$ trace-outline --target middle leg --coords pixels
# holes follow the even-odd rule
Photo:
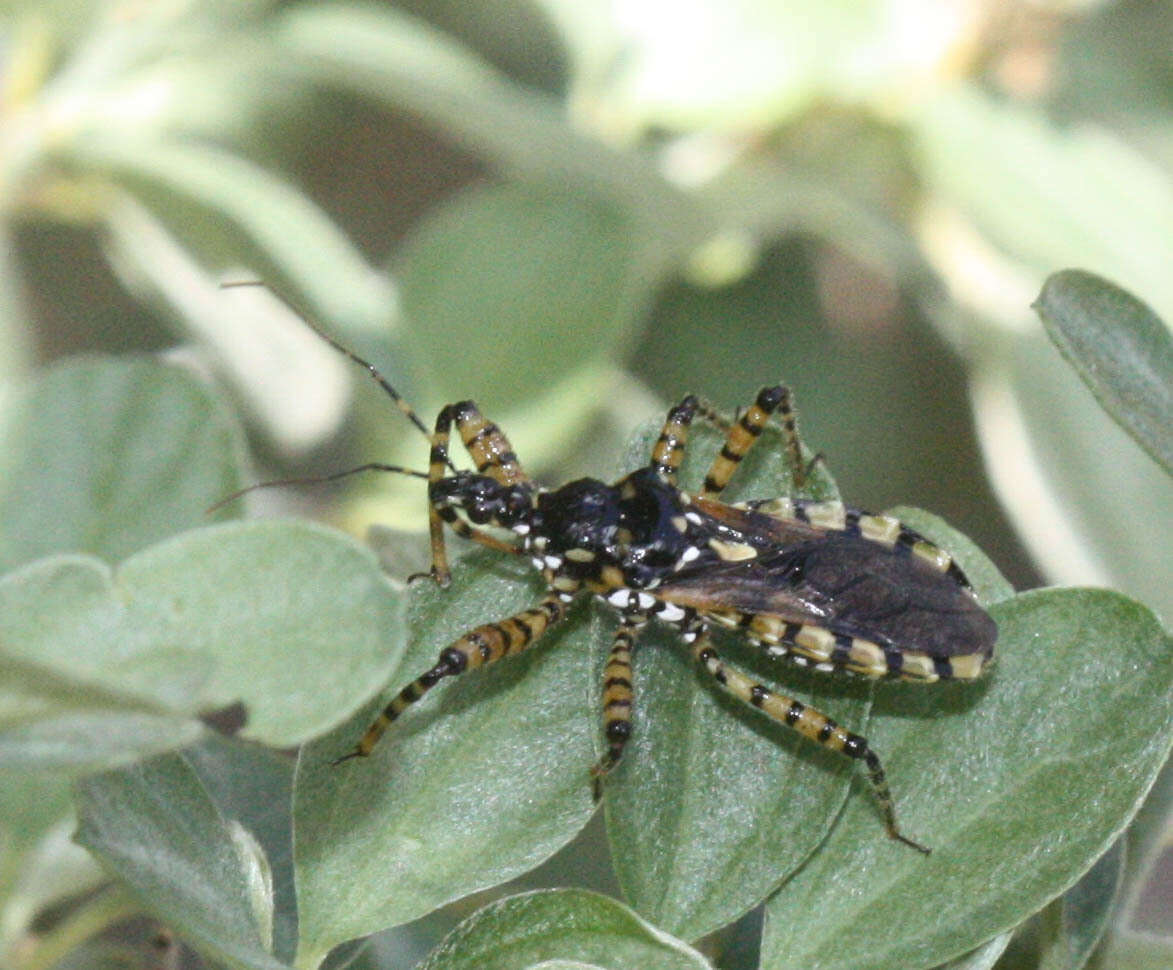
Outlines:
[[[607,751],[591,771],[595,801],[601,797],[603,779],[619,762],[632,730],[631,715],[634,698],[632,666],[632,655],[635,639],[643,624],[643,619],[625,618],[615,634],[603,675],[603,702],[604,734],[608,746]]]

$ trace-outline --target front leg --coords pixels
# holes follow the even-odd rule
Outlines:
[[[455,420],[465,446],[481,473],[486,473],[506,485],[528,480],[503,433],[493,424],[485,419],[470,400],[446,406],[439,413],[431,440],[428,477],[430,491],[441,481],[452,466],[449,455],[449,441],[451,426]],[[459,536],[503,552],[520,555],[521,549],[465,522],[454,509],[437,501],[429,493],[429,532],[432,563],[431,576],[444,588],[451,582],[443,532],[445,523]]]

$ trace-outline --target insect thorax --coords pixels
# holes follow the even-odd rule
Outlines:
[[[530,540],[537,566],[596,588],[653,588],[682,563],[690,562],[690,522],[700,523],[700,517],[688,508],[688,497],[651,469],[644,468],[611,485],[595,479],[581,479],[538,496]]]

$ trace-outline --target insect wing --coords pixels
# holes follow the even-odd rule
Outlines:
[[[654,592],[663,600],[709,613],[731,612],[775,617],[785,623],[812,623],[837,634],[861,638],[889,647],[916,651],[942,658],[973,654],[990,655],[996,635],[996,625],[971,596],[937,568],[904,550],[890,549],[860,537],[837,532],[825,532],[819,537],[791,545],[759,544],[754,559],[703,565],[691,572],[682,572]]]

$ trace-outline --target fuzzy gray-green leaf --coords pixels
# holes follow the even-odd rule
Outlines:
[[[491,903],[462,922],[421,965],[419,970],[510,970],[541,967],[583,964],[608,970],[627,970],[637,967],[649,970],[705,970],[710,966],[699,953],[649,924],[620,903],[590,891],[569,889],[541,891],[513,896]]]
[[[244,703],[247,721],[242,733],[275,744],[291,744],[335,725],[359,707],[402,649],[403,601],[399,591],[380,573],[372,555],[339,533],[298,523],[259,522],[224,525],[185,533],[130,558],[117,571],[88,556],[57,556],[39,560],[0,579],[0,761],[19,765],[76,769],[108,767],[137,755],[188,744],[202,729],[192,715],[236,702]]]
[[[441,683],[393,724],[370,757],[332,766],[330,762],[351,750],[377,709],[374,704],[345,726],[302,749],[295,788],[295,846],[301,934],[298,966],[315,967],[334,945],[420,916],[443,904],[531,869],[578,833],[593,811],[589,776],[594,728],[587,627],[582,612],[573,609],[569,618],[524,654]],[[537,601],[540,586],[525,575],[526,567],[492,552],[468,557],[454,569],[452,587],[442,591],[426,580],[412,586],[411,641],[389,685],[394,692],[432,666],[443,647],[474,627],[509,615]]]
[[[1048,278],[1035,305],[1050,337],[1107,411],[1149,454],[1173,474],[1173,338],[1167,325],[1142,301],[1104,279],[1083,270],[1064,270]]]
[[[1000,627],[995,668],[983,682],[943,686],[895,685],[878,690],[868,738],[885,757],[902,825],[934,850],[927,859],[883,839],[861,839],[858,833],[878,823],[867,799],[852,799],[829,841],[768,903],[762,965],[765,970],[872,970],[934,966],[1016,925],[1074,883],[1125,827],[1148,791],[1173,742],[1173,642],[1147,608],[1119,594],[1104,590],[1056,589],[1025,593],[990,608]]]
[[[263,946],[245,868],[228,826],[185,758],[171,754],[79,782],[79,841],[136,894],[145,907],[196,947],[234,970],[277,970],[282,966]]]
[[[55,552],[82,551],[115,562],[178,531],[207,523],[208,506],[239,487],[240,441],[236,427],[205,387],[182,369],[151,361],[81,358],[54,365],[4,403],[0,423],[0,570]]]

